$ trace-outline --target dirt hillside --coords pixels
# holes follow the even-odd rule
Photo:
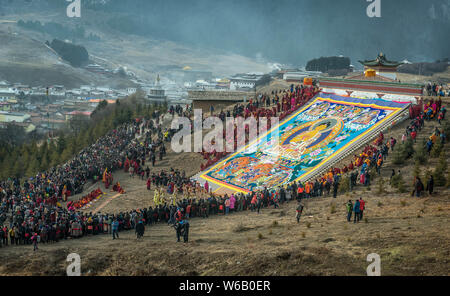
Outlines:
[[[372,252],[381,255],[381,275],[449,275],[450,233],[445,224],[450,218],[450,191],[441,191],[437,196],[421,199],[395,195],[377,196],[369,192],[356,193],[351,196],[341,196],[334,200],[330,197],[308,202],[300,225],[295,222],[295,201],[278,209],[266,209],[260,214],[249,212],[233,214],[226,216],[213,216],[207,219],[191,219],[190,243],[176,243],[175,232],[171,227],[163,224],[147,227],[144,239],[137,241],[133,232],[120,232],[120,240],[114,240],[108,235],[69,240],[50,245],[40,245],[39,251],[33,252],[32,246],[4,248],[0,250],[4,260],[0,268],[0,275],[65,275],[67,255],[74,252],[80,254],[82,262],[81,269],[82,275],[365,275],[367,266],[366,256]],[[367,202],[366,219],[359,223],[347,223],[345,216],[345,201],[362,196]]]
[[[0,267],[0,275],[65,275],[67,265],[66,258],[69,253],[79,253],[82,259],[82,275],[365,275],[368,264],[365,257],[372,252],[381,255],[381,275],[449,275],[450,231],[446,224],[450,219],[450,191],[438,187],[435,194],[421,198],[411,197],[409,193],[400,194],[385,181],[385,193],[377,193],[377,185],[372,185],[371,189],[359,187],[351,194],[339,195],[337,199],[326,197],[307,201],[304,214],[299,225],[295,220],[296,201],[284,205],[279,209],[264,209],[260,215],[250,212],[235,213],[228,216],[212,216],[207,219],[191,218],[190,243],[176,243],[175,232],[171,227],[163,224],[148,226],[144,238],[138,241],[132,231],[120,233],[120,240],[113,240],[108,234],[68,240],[48,245],[39,245],[39,252],[33,252],[32,246],[17,246],[0,249],[1,256],[5,259]],[[112,201],[102,208],[102,212],[116,212],[151,205],[153,193],[146,190],[145,182],[120,172],[114,175],[128,192]],[[195,174],[202,158],[195,154],[175,154],[170,151],[166,161],[158,164],[156,170],[173,166],[185,168],[187,175]],[[346,222],[345,203],[350,199],[354,200],[360,197],[366,200],[365,218],[360,223]],[[410,164],[400,167],[409,192],[413,168]],[[427,125],[418,138],[425,137],[434,129],[435,123]],[[383,170],[383,176],[388,176],[392,165],[389,157]],[[387,134],[397,136],[404,128],[405,122]],[[97,203],[102,203],[114,194],[109,193]],[[431,159],[429,165],[433,168],[438,160]]]

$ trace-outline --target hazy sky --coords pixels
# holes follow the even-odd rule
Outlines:
[[[381,0],[381,18],[369,18],[366,14],[366,9],[369,4],[366,0],[177,0],[114,0],[104,1],[82,0],[82,6],[92,7],[91,3],[108,2],[103,5],[94,5],[93,9],[97,9],[110,13],[113,18],[118,14],[129,15],[138,29],[136,33],[159,39],[167,39],[200,47],[214,48],[283,63],[303,64],[309,59],[322,56],[339,55],[349,56],[355,66],[359,65],[356,60],[374,58],[381,50],[390,59],[402,60],[406,58],[413,61],[432,61],[450,56],[450,0]],[[65,5],[63,0],[27,0],[51,2]],[[1,4],[8,3],[21,0],[0,0]]]

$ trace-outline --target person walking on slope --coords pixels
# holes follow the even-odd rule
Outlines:
[[[347,213],[347,221],[350,222],[351,222],[351,220],[353,209],[353,204],[351,200],[349,200],[346,205]]]
[[[417,198],[418,197],[420,197],[421,193],[424,189],[424,186],[420,178],[418,176],[417,179],[415,183],[415,189]]]
[[[260,212],[261,206],[262,206],[262,202],[260,193],[258,193],[257,198],[257,206],[256,204],[257,208],[257,214],[261,213]]]
[[[181,208],[177,211],[176,216],[176,224],[175,228],[176,230],[177,242],[181,242],[179,241],[182,235],[185,243],[189,242],[188,241],[189,229],[189,223],[185,216],[183,207]]]
[[[135,228],[136,236],[137,234],[137,239],[141,238],[142,237],[143,237],[145,231],[145,227],[142,220],[140,220],[137,224]]]
[[[361,197],[359,201],[360,205],[360,215],[359,220],[361,221],[363,218],[363,213],[365,209],[365,202]]]
[[[359,200],[356,200],[356,201],[353,208],[354,216],[354,223],[355,223],[359,222],[360,212],[360,204]]]
[[[434,180],[432,175],[431,174],[427,183],[427,187],[426,189],[431,197],[431,194],[432,196],[434,185]]]
[[[338,182],[334,182],[333,185],[333,198],[337,198],[337,196],[339,184]]]
[[[31,240],[33,244],[34,251],[38,250],[38,247],[39,237],[37,233],[34,233],[32,237],[31,236]]]
[[[112,226],[112,231],[113,239],[117,238],[116,237],[116,235],[118,239],[119,238],[118,231],[119,227],[119,223],[115,217],[114,220],[112,223],[111,228]]]
[[[296,215],[297,223],[301,222],[300,221],[300,220],[304,206],[300,203],[302,202],[300,200],[298,203],[298,206],[296,210]]]

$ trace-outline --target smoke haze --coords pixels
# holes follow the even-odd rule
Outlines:
[[[381,0],[381,18],[369,18],[366,14],[367,7],[370,3],[365,0],[248,0],[224,0],[220,1],[202,0],[116,0],[90,1],[86,0],[82,2],[83,9],[97,10],[107,13],[112,17],[106,24],[117,23],[129,33],[188,44],[192,46],[218,50],[240,54],[260,60],[298,65],[303,65],[310,59],[322,56],[340,55],[349,56],[354,66],[359,66],[357,60],[374,58],[381,50],[391,60],[432,61],[450,56],[450,0]],[[64,0],[0,0],[3,13],[23,3],[31,7],[31,2],[38,3],[43,7],[58,7],[68,5]],[[123,26],[120,22],[124,22],[128,26]]]

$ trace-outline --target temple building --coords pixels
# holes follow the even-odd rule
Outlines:
[[[376,59],[375,60],[371,60],[359,61],[363,66],[364,64],[364,70],[372,69],[378,72],[397,72],[398,67],[402,65],[403,63],[404,62],[389,61],[383,53],[380,53]]]
[[[160,78],[158,73],[156,80],[156,82],[155,87],[152,88],[147,96],[148,100],[154,103],[163,104],[167,103],[167,95],[166,97],[165,92],[162,88],[160,84]]]
[[[345,95],[363,98],[382,98],[386,100],[405,102],[417,102],[423,94],[424,85],[420,84],[402,83],[397,80],[397,68],[404,63],[402,62],[389,61],[381,52],[375,60],[358,61],[365,66],[364,72],[344,78],[320,77],[319,82],[321,88],[325,92],[335,93],[339,95]]]
[[[359,61],[364,67],[364,72],[371,71],[375,71],[376,75],[385,77],[390,79],[394,81],[397,80],[397,71],[398,67],[402,65],[404,62],[391,61],[387,60],[386,56],[381,52],[375,60],[371,60]]]

